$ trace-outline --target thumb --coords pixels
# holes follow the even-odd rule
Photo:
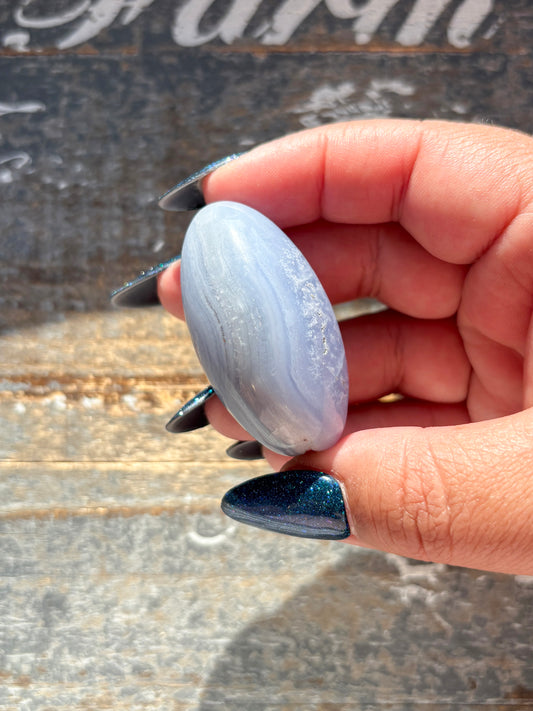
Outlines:
[[[461,426],[420,428],[404,427],[366,430],[350,434],[328,451],[303,455],[290,461],[282,474],[269,475],[243,484],[227,493],[222,510],[240,521],[273,530],[311,538],[347,538],[348,542],[423,560],[509,573],[533,574],[533,413],[531,409],[504,418]],[[311,477],[306,485],[304,475]]]

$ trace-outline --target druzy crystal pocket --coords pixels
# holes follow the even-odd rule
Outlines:
[[[181,268],[182,294],[186,319],[198,357],[216,393],[233,416],[255,439],[274,451],[291,456],[310,450],[323,450],[336,443],[345,425],[348,397],[347,367],[343,343],[333,309],[321,284],[307,261],[293,243],[274,223],[252,208],[233,202],[211,203],[199,211],[189,226],[183,246]]]

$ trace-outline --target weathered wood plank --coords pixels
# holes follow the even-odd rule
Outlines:
[[[2,326],[53,320],[61,312],[106,307],[107,291],[138,270],[177,252],[188,218],[166,215],[155,206],[157,196],[179,179],[213,159],[282,133],[330,121],[375,116],[396,116],[494,122],[531,131],[531,12],[527,1],[512,3],[495,2],[489,18],[461,49],[448,42],[448,27],[463,3],[453,2],[419,44],[415,42],[416,21],[409,19],[413,2],[396,2],[374,33],[377,44],[358,44],[353,41],[353,21],[338,19],[322,2],[298,30],[303,47],[291,40],[279,44],[210,42],[195,47],[173,46],[168,27],[191,3],[150,4],[132,21],[122,25],[125,4],[108,17],[112,29],[95,34],[90,45],[74,45],[71,52],[39,55],[20,53],[0,58],[3,91],[8,101],[0,118],[4,240],[0,252],[2,282],[1,309]],[[57,46],[62,35],[89,20],[90,12],[50,29],[31,28],[30,45],[43,51]],[[53,15],[53,6],[45,10],[19,5],[32,18]],[[403,29],[414,38],[383,47],[383,38],[391,40]],[[12,12],[2,8],[7,36],[14,31]],[[266,22],[273,9],[264,2],[256,19]],[[329,52],[311,51],[321,37],[327,39]],[[209,21],[215,26],[217,13],[225,13],[222,2]],[[344,51],[349,40],[353,51]]]
[[[3,577],[0,607],[6,626],[3,631],[2,664],[5,682],[0,698],[6,705],[26,702],[35,707],[141,708],[143,703],[156,708],[311,708],[416,708],[419,704],[429,708],[517,707],[531,678],[530,656],[531,582],[436,566],[427,566],[332,545],[285,539],[251,530],[223,528],[208,517],[200,523],[190,515],[149,516],[17,521],[1,534]]]
[[[177,437],[164,432],[165,421],[206,382],[184,327],[157,309],[130,313],[110,309],[108,292],[139,270],[177,253],[190,216],[164,214],[156,205],[157,196],[182,177],[214,159],[287,132],[332,121],[391,116],[494,122],[531,132],[533,8],[528,0],[505,1],[335,0],[201,2],[197,0],[18,0],[0,5],[0,444],[0,709],[81,709],[208,711],[212,709],[342,711],[533,708],[532,581],[418,563],[345,546],[290,539],[236,525],[220,514],[219,497],[237,481],[268,470],[266,463],[238,463],[223,456],[227,442],[209,428]]]
[[[99,316],[72,317],[61,323],[13,332],[3,339],[0,361],[3,378],[0,388],[0,419],[3,435],[0,441],[2,458],[16,461],[191,461],[202,454],[208,460],[220,460],[226,445],[210,428],[178,438],[166,432],[163,427],[180,405],[205,386],[206,382],[184,327],[159,309],[136,313],[112,312]]]
[[[221,454],[211,454],[200,447],[195,458],[184,462],[179,460],[100,462],[93,460],[85,462],[52,461],[0,463],[0,520],[32,517],[103,516],[123,516],[150,513],[182,511],[194,514],[218,509],[220,500],[227,489],[246,478],[266,472],[268,468],[264,462],[242,463],[231,460],[221,461]]]

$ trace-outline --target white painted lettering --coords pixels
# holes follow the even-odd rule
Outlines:
[[[398,0],[369,0],[367,4],[358,9],[355,16],[358,18],[354,23],[353,27],[355,36],[355,40],[357,44],[366,44],[370,42],[380,26],[389,12],[398,2]]]
[[[172,29],[172,36],[177,45],[188,47],[202,45],[219,38],[227,44],[232,44],[235,40],[240,39],[253,16],[261,4],[263,0],[235,0],[230,9],[216,27],[202,33],[200,29],[201,20],[213,4],[215,0],[190,0],[177,11]]]
[[[493,10],[493,4],[492,0],[464,0],[464,2],[458,7],[451,20],[449,25],[447,34],[449,43],[458,48],[464,48],[470,45],[472,36]]]
[[[108,28],[118,16],[123,8],[131,5],[127,0],[98,0],[91,5],[82,22],[72,31],[56,44],[59,49],[65,49],[80,45],[96,36],[104,29]]]
[[[175,0],[176,7],[171,25],[172,38],[177,45],[184,47],[195,47],[218,40],[230,45],[246,37],[266,45],[285,45],[319,6],[323,5],[336,19],[352,21],[355,44],[362,45],[369,43],[379,32],[389,13],[405,8],[404,19],[394,39],[403,46],[420,46],[453,0],[417,0],[413,3],[395,0],[282,0],[276,3],[267,3],[263,0],[233,0],[212,27],[203,28],[203,22],[217,0]],[[55,44],[60,50],[80,46],[117,22],[127,26],[154,4],[156,0],[72,0],[63,4],[64,10],[44,14],[35,0],[19,0],[12,16],[20,29],[4,34],[3,44],[22,52],[27,51],[35,33],[30,37],[26,30],[43,30],[65,26],[65,33]],[[503,18],[495,13],[493,0],[462,0],[455,9],[446,29],[446,41],[454,47],[463,48],[470,46],[475,33],[485,24],[484,39],[490,39],[502,24]],[[261,26],[252,31],[250,26],[257,11],[271,7],[270,13]],[[41,9],[45,3],[39,3]]]
[[[426,36],[446,7],[450,4],[451,0],[417,0],[408,17],[397,34],[396,41],[405,46],[416,46],[422,44]]]
[[[285,0],[272,17],[271,25],[261,38],[263,44],[268,45],[282,45],[286,44],[297,29],[316,7],[321,4],[322,0]]]
[[[33,16],[29,13],[27,13],[27,9],[31,8],[32,0],[23,0],[20,5],[14,12],[14,18],[16,22],[20,27],[42,29],[56,27],[70,22],[76,19],[86,12],[90,5],[90,0],[83,0],[72,7],[59,14],[46,16]]]

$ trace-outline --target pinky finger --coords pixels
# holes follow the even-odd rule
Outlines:
[[[349,409],[344,435],[361,430],[378,428],[404,426],[429,427],[448,426],[470,423],[470,417],[465,403],[435,403],[421,400],[407,399],[400,399],[393,401],[380,401],[353,406]]]

